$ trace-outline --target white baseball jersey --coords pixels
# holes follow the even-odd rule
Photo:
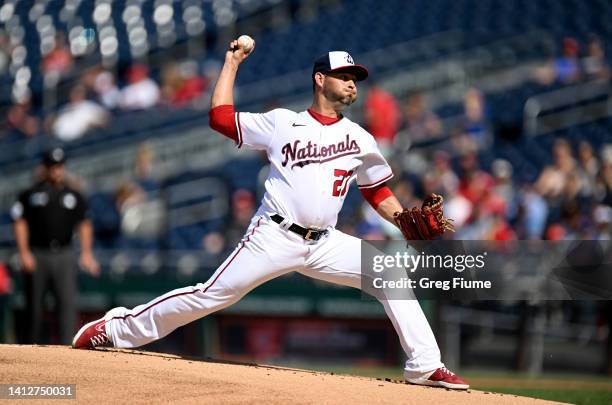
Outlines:
[[[380,153],[372,136],[345,117],[331,125],[322,125],[308,111],[297,113],[281,108],[264,114],[236,113],[235,118],[238,131],[238,145],[267,152],[271,167],[262,204],[238,246],[206,282],[174,290],[132,309],[121,307],[114,308],[105,315],[105,331],[115,347],[131,348],[140,346],[165,336],[180,326],[213,313],[234,303],[258,285],[279,276],[295,271],[312,278],[355,288],[361,288],[361,240],[333,228],[350,183],[355,179],[360,187],[373,187],[391,178],[391,169]],[[404,378],[419,378],[443,366],[435,338],[417,300],[385,300],[381,302],[398,334],[407,358],[404,370]],[[323,238],[316,240],[307,240],[270,219],[271,213],[277,213],[292,222],[308,227],[330,228]]]
[[[374,138],[360,126],[345,117],[330,125],[323,125],[307,111],[298,113],[285,109],[276,109],[263,114],[245,113],[235,113],[236,124],[238,131],[238,146],[259,150],[266,150],[272,168],[265,183],[266,192],[258,213],[274,212],[302,226],[322,228],[334,227],[350,184],[354,179],[360,188],[374,187],[390,179],[393,175],[390,167],[379,151]]]

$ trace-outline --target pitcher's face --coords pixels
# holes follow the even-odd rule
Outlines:
[[[334,103],[338,102],[345,106],[348,106],[355,102],[357,98],[356,76],[350,73],[336,72],[331,72],[324,75],[323,86],[323,94],[328,100]]]

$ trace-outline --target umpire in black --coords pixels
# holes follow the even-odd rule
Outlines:
[[[14,233],[24,275],[24,283],[30,327],[30,338],[33,343],[42,343],[42,330],[45,294],[49,286],[55,297],[56,311],[59,315],[60,337],[62,343],[69,344],[75,328],[78,295],[77,280],[78,269],[72,247],[73,232],[78,230],[80,245],[79,265],[95,277],[99,274],[99,266],[92,253],[93,232],[91,222],[86,218],[87,207],[83,196],[66,182],[65,165],[65,152],[60,148],[55,148],[44,154],[40,180],[30,188],[21,193],[11,212],[14,222]]]

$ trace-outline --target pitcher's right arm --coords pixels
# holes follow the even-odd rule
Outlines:
[[[225,55],[225,61],[214,89],[211,100],[211,108],[209,114],[209,123],[211,128],[238,142],[238,133],[234,118],[234,109],[233,90],[236,76],[239,66],[253,51],[254,47],[247,53],[240,47],[237,40],[235,40],[229,43],[229,47]]]

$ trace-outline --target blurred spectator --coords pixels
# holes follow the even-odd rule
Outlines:
[[[107,71],[102,71],[96,78],[94,88],[100,101],[106,108],[113,109],[118,107],[121,97],[121,93],[116,85],[114,75]]]
[[[595,232],[594,239],[599,240],[612,240],[612,207],[604,205],[599,205],[595,207],[593,213],[593,217],[595,225]]]
[[[555,80],[564,84],[573,83],[581,79],[580,63],[578,58],[579,48],[579,43],[573,38],[567,37],[563,39],[562,46],[562,56],[556,59],[553,64],[555,76]]]
[[[202,96],[207,87],[209,82],[203,77],[197,74],[197,63],[192,61],[184,62],[181,66],[181,73],[183,77],[183,80],[181,85],[176,92],[174,98],[174,103],[177,105],[182,106],[195,103],[202,98]]]
[[[441,194],[445,195],[448,193],[442,193],[441,188],[442,190],[442,185],[440,184],[440,180],[436,174],[429,171],[427,171],[422,174],[422,180],[423,194],[426,195],[433,193]]]
[[[251,218],[255,211],[255,200],[253,195],[250,191],[243,189],[239,189],[233,193],[232,198],[232,212],[234,220],[242,227],[248,226]]]
[[[588,216],[592,214],[592,203],[591,194],[585,193],[586,188],[584,187],[579,171],[575,170],[567,174],[564,188],[561,197],[560,203],[562,224],[565,226],[569,233],[568,237],[572,239],[589,239],[593,236],[589,234],[589,228],[591,225]],[[552,203],[554,209],[554,201]]]
[[[116,80],[114,74],[107,70],[106,70],[100,68],[91,70],[86,76],[86,83],[89,89],[90,89],[94,92],[97,99],[101,105],[110,110],[118,108],[121,97],[121,93],[116,84]]]
[[[553,157],[554,161],[553,165],[545,167],[541,173],[535,184],[536,190],[542,196],[553,199],[559,197],[566,185],[569,174],[576,170],[576,162],[572,154],[571,146],[566,139],[557,139],[553,146]]]
[[[134,161],[133,173],[133,177],[128,180],[123,181],[119,186],[116,192],[115,201],[116,206],[119,213],[124,214],[133,206],[141,205],[149,199],[148,192],[157,190],[159,186],[158,182],[152,178],[152,169],[154,162],[154,157],[152,147],[147,143],[143,141],[138,147]]]
[[[509,206],[514,204],[514,192],[511,180],[511,167],[506,161],[496,161],[494,167],[495,178],[489,173],[479,168],[477,154],[473,152],[462,157],[460,161],[461,174],[460,179],[459,196],[453,195],[450,201],[453,215],[457,215],[457,226],[465,225],[458,237],[469,239],[513,240],[517,238],[516,232],[512,229],[508,219]],[[512,206],[513,211],[517,211],[516,207]]]
[[[576,200],[568,199],[563,202],[561,209],[561,220],[558,224],[562,226],[565,232],[563,239],[567,240],[590,239],[585,232],[587,223],[585,222],[586,218],[582,215],[580,207]]]
[[[198,75],[198,67],[197,62],[190,60],[186,60],[179,64],[173,63],[167,64],[164,68],[162,74],[162,92],[164,100],[169,104],[180,107],[188,105],[201,98],[207,86],[208,82],[204,77]]]
[[[225,251],[226,245],[226,241],[224,235],[218,232],[210,232],[204,236],[202,242],[202,246],[204,251],[212,255],[219,255]]]
[[[485,187],[482,192],[483,193],[481,198],[477,204],[477,209],[481,215],[490,216],[501,216],[504,220],[506,216],[507,203],[500,195],[496,193],[492,185],[489,187]]]
[[[116,207],[120,217],[120,227],[122,236],[132,240],[143,238],[153,237],[157,231],[157,223],[150,218],[157,217],[157,213],[152,212],[152,207],[148,207],[146,204],[148,197],[146,192],[137,184],[131,181],[124,181],[119,187],[116,193],[115,201]]]
[[[385,154],[392,145],[400,125],[401,119],[401,112],[398,103],[393,95],[375,83],[371,83],[369,87],[366,95],[364,107],[365,111],[366,128],[375,138],[381,151]]]
[[[490,190],[487,190],[481,201],[473,205],[472,215],[468,222],[462,229],[458,237],[462,239],[475,240],[510,240],[515,238],[515,234],[511,229],[504,216],[505,210],[505,204],[503,200]]]
[[[502,159],[496,159],[492,165],[492,173],[494,177],[494,192],[502,198],[506,203],[507,207],[506,218],[512,218],[516,216],[518,208],[517,205],[517,199],[515,187],[512,182],[513,168],[509,161]]]
[[[547,227],[545,235],[545,239],[548,240],[566,240],[567,235],[567,231],[566,230],[561,224],[555,223]]]
[[[473,216],[473,204],[466,198],[455,190],[454,190],[445,196],[445,205],[444,210],[447,217],[453,219],[453,225],[456,230],[460,230],[468,221]]]
[[[71,71],[73,64],[73,59],[69,47],[67,46],[64,33],[60,31],[55,35],[55,44],[53,50],[44,57],[42,63],[42,71],[45,76],[50,75],[56,75],[60,77],[67,75]]]
[[[606,61],[604,46],[599,38],[595,36],[592,36],[587,46],[587,54],[582,61],[582,65],[586,80],[600,80],[607,81],[610,77],[610,69]]]
[[[488,234],[482,239],[489,240],[502,241],[513,240],[517,239],[516,234],[510,225],[505,218],[504,213],[504,209],[492,214],[492,223]]]
[[[231,201],[232,203],[232,221],[225,233],[228,246],[235,246],[242,238],[244,234],[244,229],[249,225],[251,217],[254,215],[256,209],[255,200],[253,193],[245,189],[237,189],[232,195]]]
[[[459,179],[452,169],[450,163],[450,157],[445,151],[438,150],[433,153],[433,167],[425,173],[423,180],[423,186],[424,188],[423,195],[427,195],[434,193],[444,196],[451,194],[459,187]]]
[[[8,70],[9,65],[11,56],[10,56],[12,51],[8,36],[4,30],[0,27],[0,75],[5,74]]]
[[[477,153],[480,148],[476,139],[467,134],[461,126],[457,128],[453,128],[450,133],[450,151],[452,155],[457,156],[463,156],[472,154]]]
[[[127,79],[128,85],[121,90],[120,108],[127,110],[132,110],[147,109],[153,107],[158,103],[160,96],[160,91],[157,83],[148,76],[148,69],[145,65],[139,64],[134,64],[129,70],[127,74]]]
[[[428,108],[425,94],[418,92],[409,97],[404,107],[404,111],[406,128],[408,132],[409,142],[416,142],[438,137],[442,134],[442,128],[441,123],[437,115]]]
[[[148,142],[143,142],[138,147],[134,166],[135,182],[146,192],[151,192],[159,188],[159,183],[154,176],[153,172],[155,161],[155,155],[152,147]]]
[[[61,109],[52,124],[52,133],[59,139],[65,142],[72,141],[81,137],[93,128],[105,126],[109,118],[109,114],[103,107],[92,101],[86,99],[86,88],[80,84],[71,89],[69,103]]]
[[[147,200],[146,192],[137,184],[131,181],[126,181],[121,183],[116,192],[115,202],[118,212],[123,215],[128,211],[131,207],[136,206],[142,203]]]
[[[132,238],[131,242],[151,241],[160,236],[166,223],[166,216],[167,212],[165,204],[158,197],[159,184],[152,174],[154,159],[153,149],[147,142],[139,144],[134,161],[133,174],[131,178],[122,182],[116,192],[115,197],[115,205],[120,217],[122,236]]]
[[[172,104],[174,98],[174,94],[180,86],[182,81],[177,62],[171,61],[163,66],[160,73],[161,81],[161,86],[160,91],[161,97],[165,103]]]
[[[526,185],[520,193],[519,209],[517,222],[519,230],[520,239],[537,240],[543,237],[547,219],[548,217],[549,209],[544,198],[536,192],[534,188],[530,185]]]
[[[464,109],[463,114],[463,129],[465,133],[474,139],[481,148],[487,146],[489,143],[488,123],[487,123],[485,102],[483,93],[474,88],[469,88],[464,95],[463,106]]]
[[[40,129],[40,119],[31,111],[31,101],[30,97],[28,97],[12,105],[7,114],[7,123],[9,128],[23,136],[29,138],[38,134]]]
[[[460,163],[461,171],[459,187],[459,192],[466,198],[476,207],[479,202],[486,196],[488,192],[494,185],[494,181],[492,176],[479,168],[477,154],[475,153],[470,153],[462,157]]]
[[[588,177],[595,178],[599,172],[600,166],[598,161],[593,151],[592,145],[587,141],[582,140],[579,145],[578,154],[580,169],[583,173],[583,175]]]
[[[577,171],[573,171],[567,175],[564,189],[562,195],[564,200],[571,201],[577,201],[585,196],[582,194],[583,190],[583,184],[580,176]]]
[[[596,192],[595,197],[598,202],[605,205],[612,206],[612,146],[606,146],[602,154],[602,167],[596,182]]]

